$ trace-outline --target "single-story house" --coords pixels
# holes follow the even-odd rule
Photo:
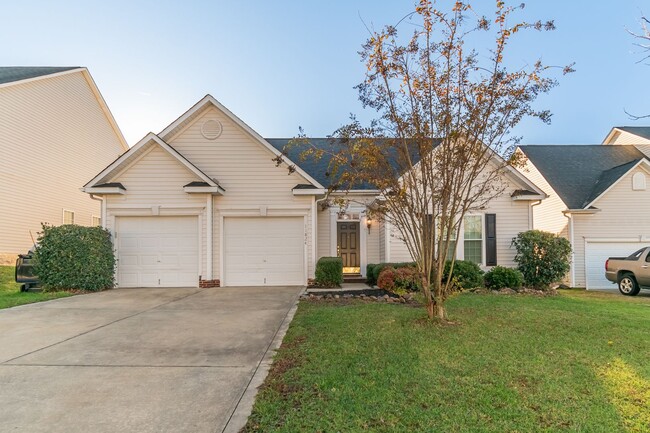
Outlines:
[[[17,254],[28,252],[41,229],[41,222],[56,225],[73,223],[88,226],[101,224],[100,204],[79,190],[79,186],[129,148],[88,70],[82,67],[0,67],[0,264],[14,264]]]
[[[536,145],[520,146],[517,150],[525,156],[525,165],[519,169],[547,194],[548,198],[533,206],[534,228],[565,236],[571,243],[573,251],[572,264],[568,282],[572,286],[590,289],[613,288],[612,283],[605,279],[605,260],[611,256],[626,256],[650,243],[650,190],[647,186],[647,178],[650,174],[650,128],[630,127],[617,127],[612,130],[601,145]]]
[[[301,161],[291,152],[279,168],[273,160],[280,154],[289,139],[265,139],[209,94],[158,134],[150,133],[88,182],[82,190],[102,200],[102,225],[112,232],[118,261],[116,280],[119,287],[223,286],[304,285],[314,274],[317,258],[324,256],[342,256],[346,273],[365,275],[367,263],[412,260],[395,230],[385,223],[367,218],[367,205],[377,198],[378,191],[363,186],[348,193],[349,205],[345,210],[324,205],[324,194],[329,183],[324,162]],[[475,261],[484,267],[496,265],[514,266],[511,240],[520,232],[532,228],[533,205],[546,197],[542,190],[515,169],[503,174],[507,190],[480,212],[467,216],[458,236],[458,257]],[[295,164],[296,170],[291,172],[285,168]]]

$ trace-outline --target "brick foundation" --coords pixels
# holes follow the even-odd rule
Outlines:
[[[200,278],[199,283],[199,287],[202,288],[211,288],[220,287],[220,281],[219,279],[207,280],[201,280]]]

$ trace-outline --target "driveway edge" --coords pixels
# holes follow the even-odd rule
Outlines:
[[[290,325],[297,310],[300,297],[306,290],[302,290],[296,297],[292,306],[287,313],[277,331],[271,343],[264,354],[257,367],[255,372],[226,424],[220,433],[239,433],[242,428],[246,425],[248,418],[251,415],[258,389],[262,385],[270,370],[275,352],[279,349]]]

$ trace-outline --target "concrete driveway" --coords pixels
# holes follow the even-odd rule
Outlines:
[[[295,287],[270,288],[154,289],[121,289],[22,306],[0,311],[0,432],[7,432],[210,432],[237,431],[248,414],[256,386],[261,383],[273,349],[282,338],[301,288]]]

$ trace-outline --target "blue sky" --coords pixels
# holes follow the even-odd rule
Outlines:
[[[289,137],[296,134],[300,125],[311,136],[326,136],[348,120],[349,113],[357,113],[361,119],[370,119],[372,114],[363,111],[353,87],[363,79],[364,68],[357,53],[368,34],[363,23],[377,28],[394,23],[413,9],[413,0],[247,1],[27,1],[2,5],[0,65],[84,66],[88,67],[131,146],[150,131],[158,132],[209,92],[264,137]],[[573,0],[527,1],[524,18],[554,19],[558,28],[555,32],[532,35],[514,49],[511,61],[523,64],[541,56],[546,63],[562,65],[575,61],[577,72],[561,79],[560,86],[539,100],[537,107],[550,109],[554,116],[550,127],[536,121],[524,121],[515,131],[526,144],[561,144],[600,143],[612,125],[644,125],[643,121],[629,120],[623,109],[636,113],[650,113],[650,67],[637,63],[642,57],[625,28],[636,30],[643,8],[650,15],[650,5],[641,0],[599,1]]]

